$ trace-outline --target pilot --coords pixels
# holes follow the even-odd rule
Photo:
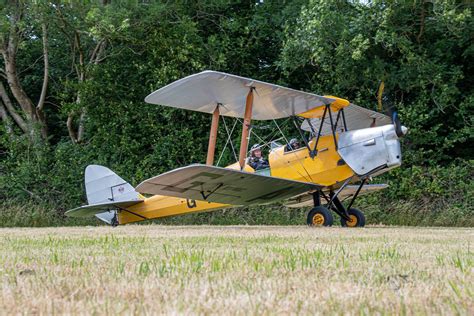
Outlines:
[[[268,160],[262,157],[262,152],[259,144],[254,144],[251,148],[251,154],[248,160],[248,164],[255,170],[267,169],[269,166]]]
[[[289,142],[286,147],[286,151],[292,151],[300,148],[301,147],[299,142],[298,139],[294,138],[292,138]]]

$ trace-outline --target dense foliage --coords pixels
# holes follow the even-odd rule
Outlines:
[[[403,123],[411,129],[403,142],[405,163],[402,167],[382,177],[392,185],[386,192],[362,199],[358,206],[367,209],[368,222],[414,225],[473,225],[473,195],[473,87],[474,23],[469,2],[457,1],[362,1],[209,1],[92,1],[64,2],[4,1],[1,9],[0,32],[1,65],[0,190],[0,226],[70,224],[80,223],[63,218],[64,210],[84,203],[83,174],[84,167],[93,163],[106,165],[135,185],[144,179],[176,167],[205,160],[210,116],[146,104],[142,101],[148,93],[179,78],[206,69],[220,70],[318,93],[338,95],[370,109],[377,109],[376,91],[380,82],[384,81],[390,100],[398,107]],[[304,222],[304,210],[290,211],[278,205],[274,207],[229,210],[206,214],[197,214],[165,220],[174,223],[296,224]],[[232,161],[231,151],[225,151],[221,165]],[[226,139],[221,136],[217,149],[222,149]],[[219,135],[226,135],[223,124]]]

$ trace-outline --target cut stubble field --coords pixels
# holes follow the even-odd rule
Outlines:
[[[399,313],[416,314],[474,314],[474,228],[426,228],[370,227],[362,229],[252,226],[190,226],[131,225],[115,228],[101,227],[49,228],[16,228],[0,230],[0,274],[2,289],[0,300],[0,314],[162,314],[324,314],[328,313],[347,314]]]

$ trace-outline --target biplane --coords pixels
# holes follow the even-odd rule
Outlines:
[[[402,164],[400,138],[407,133],[407,128],[401,125],[396,112],[389,116],[357,106],[344,99],[333,96],[322,96],[230,74],[214,71],[204,71],[178,80],[152,93],[145,98],[146,103],[212,114],[206,163],[185,166],[145,180],[135,188],[105,166],[89,165],[85,171],[85,187],[88,204],[65,212],[67,216],[76,217],[94,216],[113,226],[146,220],[233,207],[264,204],[282,201],[289,207],[308,207],[307,224],[311,226],[332,226],[334,221],[333,213],[338,215],[343,227],[361,227],[365,225],[364,213],[352,206],[359,195],[387,188],[386,184],[368,184],[368,180]],[[286,136],[257,145],[261,147],[268,146],[268,168],[255,170],[248,163],[249,143],[253,136],[257,142],[264,141],[255,134],[255,121],[265,120],[275,124],[275,130],[283,133],[276,120],[285,118],[292,120],[301,143],[299,148],[289,148]],[[221,117],[227,133],[226,148],[230,143],[236,162],[224,168],[214,164],[218,127]],[[238,122],[242,126],[238,156],[232,141],[232,135]],[[232,130],[227,126],[225,116],[235,121]]]

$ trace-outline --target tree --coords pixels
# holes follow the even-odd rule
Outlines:
[[[69,56],[75,77],[66,76],[64,79],[66,85],[72,85],[73,96],[66,96],[64,111],[67,115],[66,125],[70,139],[74,143],[79,143],[83,141],[87,111],[82,101],[83,97],[83,90],[87,80],[91,80],[90,76],[92,68],[98,65],[107,58],[106,52],[108,43],[121,31],[128,26],[127,19],[123,14],[123,10],[121,11],[114,7],[109,9],[110,4],[109,1],[100,1],[97,3],[75,2],[66,5],[61,3],[51,6],[54,13],[53,20],[57,28],[65,37],[69,47]],[[73,100],[67,100],[68,97]]]
[[[454,155],[472,160],[473,150],[466,146],[473,138],[472,101],[474,97],[472,67],[474,25],[470,5],[453,1],[435,2],[426,1],[404,2],[378,1],[360,3],[352,1],[311,1],[302,11],[295,26],[288,29],[280,63],[287,76],[289,84],[310,89],[317,92],[336,94],[375,110],[375,96],[379,82],[384,81],[392,101],[398,105],[404,123],[411,129],[405,142],[409,149],[408,155],[417,163],[448,163]]]
[[[1,27],[2,33],[0,37],[0,49],[3,59],[3,66],[1,70],[2,78],[0,82],[0,91],[2,103],[0,107],[3,122],[5,123],[9,134],[13,132],[10,121],[10,116],[18,127],[34,141],[42,140],[46,140],[48,136],[48,128],[44,108],[49,79],[48,27],[47,22],[40,17],[39,22],[41,29],[41,34],[39,35],[32,21],[35,13],[39,13],[36,9],[23,2],[12,2],[1,11],[2,16]],[[43,62],[43,69],[44,73],[42,86],[38,102],[34,104],[30,95],[27,94],[21,82],[17,65],[18,52],[23,42],[39,36],[42,38],[43,48],[42,54]],[[19,109],[16,107],[4,85],[4,80],[19,107]],[[28,11],[34,12],[31,16]]]

